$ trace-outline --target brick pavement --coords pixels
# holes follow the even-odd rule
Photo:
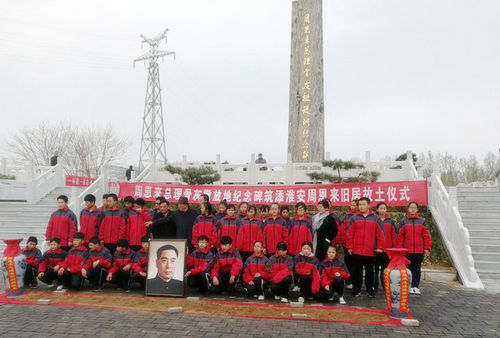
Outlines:
[[[0,304],[0,336],[5,337],[31,336],[42,337],[92,336],[107,337],[121,336],[144,337],[170,336],[181,337],[266,337],[274,336],[319,337],[327,336],[344,337],[350,336],[363,337],[405,336],[418,337],[422,336],[473,337],[500,337],[500,294],[496,292],[469,290],[463,288],[457,284],[449,284],[434,282],[425,282],[422,287],[423,296],[411,296],[410,305],[412,313],[422,324],[417,328],[375,326],[371,325],[313,322],[306,321],[254,319],[140,312],[67,307],[14,305],[10,304]],[[380,295],[375,299],[346,297],[349,305],[379,308],[384,308],[384,298]]]

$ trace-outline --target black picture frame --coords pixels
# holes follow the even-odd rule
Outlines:
[[[185,297],[186,283],[184,276],[187,259],[187,241],[184,239],[154,239],[149,241],[150,247],[148,255],[148,268],[146,280],[145,295],[150,296],[179,297]],[[159,249],[166,247],[171,248],[173,247],[177,249],[177,259],[176,257],[174,272],[169,282],[165,280],[158,271],[158,264],[161,264],[158,258],[158,254],[163,255],[163,259],[169,260],[168,256],[173,254],[176,251],[172,249],[164,249],[160,254]],[[163,274],[168,273],[164,269]]]

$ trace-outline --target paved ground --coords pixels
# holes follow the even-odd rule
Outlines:
[[[500,337],[500,296],[499,292],[465,290],[456,284],[448,284],[433,282],[427,282],[422,285],[423,296],[411,296],[410,304],[412,313],[421,322],[421,326],[417,328],[377,326],[285,320],[271,320],[199,316],[191,315],[150,313],[97,309],[45,306],[33,306],[0,304],[0,336],[4,337],[85,336],[98,336],[107,337],[122,336],[145,337],[168,336],[181,337],[262,337],[279,336],[314,337],[333,336],[337,337],[350,336],[360,337],[405,336],[417,337],[421,336],[474,337],[484,336],[491,337]],[[384,308],[384,298],[380,295],[375,299],[346,297],[349,305],[355,305],[378,308]]]

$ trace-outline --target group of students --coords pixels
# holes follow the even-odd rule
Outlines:
[[[116,194],[108,194],[103,197],[103,207],[97,208],[93,194],[85,197],[86,208],[80,212],[80,230],[77,234],[77,217],[67,208],[67,196],[58,196],[58,210],[52,214],[45,234],[51,245],[58,242],[57,250],[48,254],[76,263],[76,268],[70,263],[52,265],[63,286],[79,286],[86,277],[98,291],[104,279],[125,287],[135,280],[143,284],[146,273],[147,261],[147,239],[187,238],[189,250],[188,267],[194,267],[186,273],[188,285],[204,290],[215,287],[227,290],[235,286],[235,280],[257,297],[263,298],[263,291],[267,285],[275,296],[287,300],[285,293],[292,282],[300,293],[301,300],[322,291],[332,298],[331,289],[339,298],[343,295],[344,281],[356,297],[361,294],[363,274],[367,296],[375,296],[379,285],[383,285],[383,271],[388,263],[387,248],[400,247],[408,248],[409,268],[412,272],[410,294],[419,294],[420,270],[424,255],[431,250],[431,237],[424,219],[418,215],[418,204],[412,201],[408,206],[408,212],[397,228],[387,212],[387,204],[378,203],[375,214],[370,207],[370,199],[365,197],[353,201],[347,214],[341,219],[332,211],[329,200],[320,201],[317,206],[318,213],[311,217],[307,214],[306,205],[300,202],[295,205],[295,217],[290,217],[290,208],[275,203],[258,208],[243,202],[237,207],[224,201],[219,203],[215,212],[206,195],[201,195],[199,209],[191,208],[185,196],[179,199],[176,211],[169,211],[169,202],[160,197],[156,201],[156,209],[147,209],[144,199],[134,199],[129,196],[124,199],[124,208],[120,209]],[[344,251],[345,264],[337,256],[338,251]],[[142,256],[140,264],[135,252]],[[79,277],[70,278],[71,271]],[[96,264],[93,256],[99,257]],[[99,278],[94,276],[99,271]]]

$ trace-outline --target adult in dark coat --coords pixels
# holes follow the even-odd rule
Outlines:
[[[330,213],[330,204],[328,200],[323,200],[319,202],[317,207],[318,213],[313,216],[313,239],[315,250],[315,255],[320,262],[324,260],[329,245],[332,243],[338,232],[338,228],[340,221],[336,215]]]

